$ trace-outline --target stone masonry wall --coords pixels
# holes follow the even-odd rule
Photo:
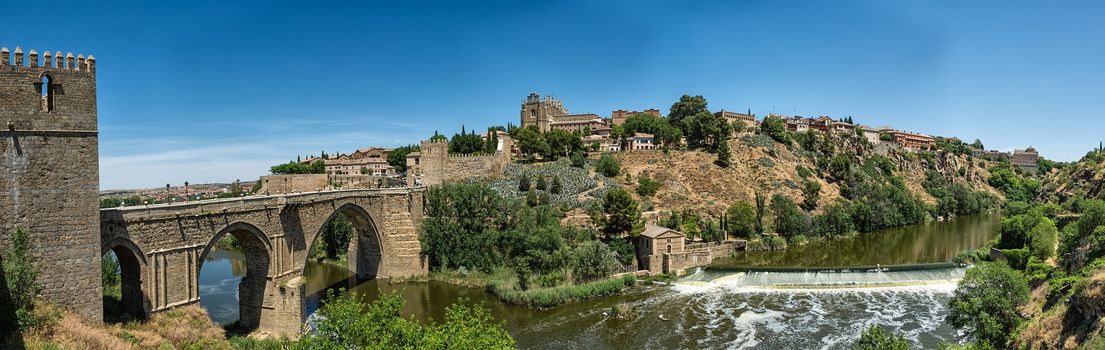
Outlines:
[[[421,224],[423,193],[421,189],[383,189],[379,190],[353,190],[227,199],[165,205],[106,209],[101,211],[101,235],[106,249],[123,241],[145,259],[140,281],[149,313],[198,302],[198,276],[207,252],[222,234],[233,234],[243,245],[247,261],[247,275],[262,269],[263,281],[254,290],[260,291],[249,299],[242,293],[243,316],[254,315],[259,329],[294,335],[303,320],[301,277],[309,249],[327,221],[339,212],[351,215],[351,221],[365,224],[354,227],[358,237],[353,241],[369,244],[378,251],[370,253],[379,261],[370,275],[381,277],[404,277],[422,275],[428,272],[421,253],[417,227]],[[352,268],[360,269],[356,261],[351,261]]]
[[[422,141],[420,147],[421,185],[428,186],[449,182],[453,182],[475,177],[500,177],[506,164],[510,162],[510,149],[512,145],[509,138],[501,138],[504,150],[491,155],[461,155],[448,153],[448,143],[444,141]],[[408,174],[408,186],[414,186],[414,179]]]
[[[98,195],[99,188],[96,83],[94,58],[69,54],[29,51],[26,55],[18,47],[13,53],[4,47],[0,52],[0,176],[0,252],[9,246],[8,236],[17,226],[29,231],[31,252],[38,266],[38,283],[43,287],[41,295],[48,300],[73,310],[88,320],[100,321],[102,316]]]
[[[259,177],[262,184],[259,194],[271,195],[276,194],[313,192],[336,189],[367,189],[397,187],[402,187],[403,182],[392,177],[368,175],[299,174],[291,175],[269,175]],[[334,183],[340,184],[340,187],[335,188]]]

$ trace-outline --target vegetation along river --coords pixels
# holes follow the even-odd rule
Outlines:
[[[965,270],[947,264],[960,250],[980,248],[1000,230],[999,214],[973,216],[870,233],[828,241],[817,241],[782,252],[752,252],[717,261],[711,266],[675,281],[672,285],[659,284],[639,286],[617,296],[537,310],[506,305],[482,289],[462,287],[435,281],[392,283],[385,280],[356,281],[346,269],[334,265],[310,263],[307,268],[307,293],[316,296],[307,304],[310,312],[319,306],[318,297],[328,288],[346,288],[374,299],[380,291],[401,293],[407,301],[403,311],[425,320],[442,320],[445,308],[461,297],[488,307],[524,349],[608,349],[681,348],[846,349],[866,326],[877,323],[904,335],[919,348],[936,348],[939,343],[954,340],[955,331],[944,323],[947,299]],[[234,269],[243,256],[232,254],[211,254],[202,271],[216,270],[208,280],[201,276],[201,302],[221,324],[231,322],[236,317],[237,299],[226,297],[226,288],[235,287],[244,269]],[[621,320],[610,316],[612,308],[624,302],[632,307],[632,316]]]

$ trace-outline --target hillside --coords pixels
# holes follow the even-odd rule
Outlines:
[[[1079,161],[1068,165],[1045,176],[1039,191],[1041,201],[1062,202],[1072,198],[1105,199],[1105,154],[1098,151],[1091,151]]]
[[[716,155],[696,150],[667,152],[660,150],[625,152],[615,155],[621,161],[623,172],[633,177],[648,176],[664,184],[650,203],[658,210],[697,208],[719,215],[734,202],[741,201],[752,203],[758,190],[769,195],[778,193],[797,201],[803,200],[802,183],[808,179],[821,185],[818,209],[840,198],[840,182],[833,179],[825,164],[830,156],[840,154],[847,150],[861,161],[882,154],[894,164],[893,175],[901,177],[909,190],[928,204],[935,204],[935,199],[924,190],[922,185],[929,170],[935,171],[954,182],[966,184],[970,188],[991,193],[1000,198],[1001,194],[986,183],[988,162],[980,159],[938,151],[924,155],[876,147],[856,138],[832,137],[834,152],[823,154],[806,150],[796,143],[785,145],[762,135],[746,133],[730,141],[732,156],[731,167],[723,168],[714,164]],[[635,189],[636,182],[618,178],[619,183]],[[799,174],[808,170],[809,174]]]

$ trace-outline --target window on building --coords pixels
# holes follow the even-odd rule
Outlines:
[[[50,75],[43,75],[38,85],[38,88],[41,95],[41,110],[47,112],[51,111],[53,108],[53,89]]]
[[[536,117],[537,115],[536,109],[531,109],[531,117]]]

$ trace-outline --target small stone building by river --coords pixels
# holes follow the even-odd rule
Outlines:
[[[707,243],[687,243],[686,235],[672,229],[648,223],[636,241],[638,268],[642,270],[647,270],[651,274],[672,273],[678,275],[683,274],[687,269],[709,265],[713,259],[730,255],[735,251],[744,247],[744,241],[727,241]]]

